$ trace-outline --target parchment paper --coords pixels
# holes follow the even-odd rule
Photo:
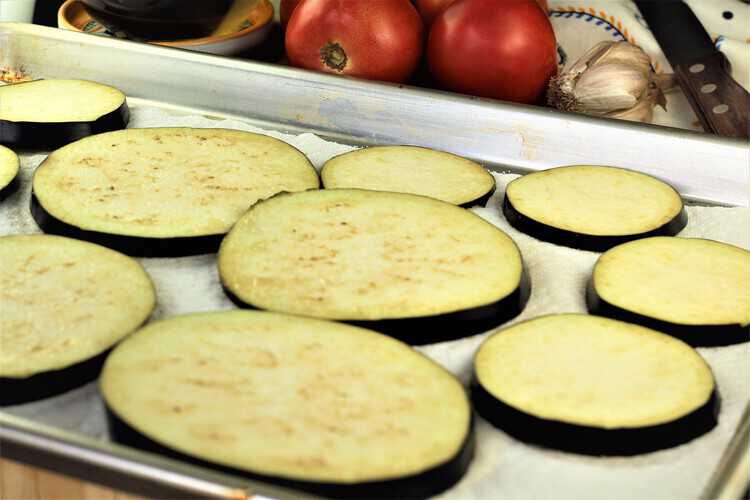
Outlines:
[[[677,448],[626,458],[597,458],[543,449],[517,441],[478,418],[476,455],[466,476],[454,487],[442,495],[447,498],[507,499],[678,499],[697,498],[718,462],[750,397],[750,342],[734,346],[698,349],[713,369],[722,399],[719,425],[708,434]],[[532,295],[524,312],[511,323],[549,313],[564,312],[585,312],[584,288],[599,253],[575,250],[538,241],[511,228],[499,210],[505,186],[516,174],[494,174],[498,183],[497,192],[484,207],[473,208],[474,212],[507,232],[518,244],[531,277]],[[140,259],[155,282],[159,303],[153,319],[165,318],[184,313],[235,308],[221,290],[216,267],[216,256],[212,254],[185,258],[148,258]],[[79,389],[44,401],[1,409],[11,414],[108,441],[102,403],[94,382]],[[690,206],[688,210],[689,224],[680,236],[709,238],[750,249],[750,209]],[[40,232],[28,211],[32,174],[46,154],[22,154],[21,189],[0,205],[0,234],[25,234]],[[418,348],[454,373],[466,384],[469,379],[473,354],[489,333]],[[155,107],[134,106],[130,127],[183,126],[259,130],[245,123],[174,114]],[[349,146],[327,142],[311,134],[292,136],[274,132],[265,132],[288,142],[306,153],[319,169],[328,158],[354,148]]]

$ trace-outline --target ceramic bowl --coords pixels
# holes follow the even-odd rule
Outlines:
[[[225,17],[234,3],[234,0],[205,0],[201,1],[191,0],[78,0],[83,4],[93,18],[111,29],[124,32],[133,38],[143,40],[158,39],[168,39],[172,40],[204,37],[212,35]]]
[[[228,13],[211,35],[200,38],[176,40],[149,40],[149,43],[165,46],[221,55],[235,55],[243,52],[261,43],[268,35],[272,25],[274,9],[269,0],[235,0]],[[58,27],[68,30],[123,38],[122,34],[110,32],[104,25],[93,19],[80,1],[76,0],[66,0],[58,11]]]

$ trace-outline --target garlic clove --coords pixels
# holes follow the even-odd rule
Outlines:
[[[551,79],[548,90],[548,103],[558,109],[595,115],[642,121],[650,121],[652,117],[652,109],[656,104],[664,107],[666,103],[663,92],[669,86],[669,79],[655,73],[648,55],[640,48],[627,42],[601,42],[591,48],[564,73]]]
[[[651,98],[646,98],[639,100],[632,108],[608,113],[603,116],[631,121],[635,121],[649,123],[652,121],[654,104]]]
[[[581,75],[577,82],[573,92],[576,100],[583,109],[594,114],[601,114],[616,110],[626,109],[635,105],[637,101],[648,87],[648,77],[628,65],[614,63],[599,65]]]
[[[610,50],[605,53],[597,62],[599,64],[605,64],[618,63],[627,65],[637,70],[641,71],[644,76],[648,77],[652,70],[650,57],[642,50],[638,47],[627,42],[616,42],[611,45]]]
[[[587,69],[592,66],[603,56],[612,49],[612,42],[600,42],[591,48],[572,65],[565,74],[574,79]]]

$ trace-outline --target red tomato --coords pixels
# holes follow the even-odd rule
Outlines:
[[[425,27],[429,28],[434,20],[434,19],[442,10],[455,1],[456,0],[415,0],[416,6],[424,22]],[[547,0],[537,0],[537,3],[543,8],[545,12],[549,12]],[[287,2],[296,4],[301,0],[282,0],[282,16],[284,11],[284,3]]]
[[[286,28],[287,25],[292,13],[297,5],[301,0],[281,0],[280,5],[280,20],[282,27]]]
[[[409,0],[303,0],[294,10],[287,26],[285,41],[288,59],[292,65],[324,72],[349,75],[369,79],[397,82],[405,81],[416,68],[422,52],[423,36],[423,25],[418,13]]]
[[[534,0],[457,0],[438,15],[431,28],[427,51],[428,62],[431,74],[447,89],[468,94],[524,103],[533,103],[539,100],[546,88],[549,80],[557,71],[556,41],[552,27],[545,13]]]
[[[440,12],[443,9],[453,2],[455,0],[416,0],[416,6],[424,22],[425,26],[429,28],[434,20],[434,19]]]

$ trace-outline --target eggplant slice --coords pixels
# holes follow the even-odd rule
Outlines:
[[[596,263],[587,291],[587,304],[591,313],[640,324],[670,334],[694,346],[718,346],[750,341],[750,251],[727,244],[705,239],[654,237],[617,246],[602,255]]]
[[[501,230],[465,209],[431,198],[409,194],[357,190],[337,189],[280,195],[257,204],[242,217],[222,243],[218,258],[220,279],[229,296],[238,304],[280,312],[348,322],[388,334],[413,344],[422,344],[454,339],[486,331],[519,314],[529,294],[529,285],[520,253],[514,242]]]
[[[524,175],[508,184],[502,207],[503,213],[510,224],[518,230],[543,241],[584,250],[603,251],[625,242],[651,236],[672,236],[680,232],[687,224],[687,215],[679,194],[674,188],[660,180],[645,174],[620,168],[597,166],[576,165],[556,168]]]
[[[265,312],[236,310],[182,316],[149,324],[118,346],[107,359],[100,382],[114,438],[123,443],[212,466],[330,497],[421,497],[435,494],[451,486],[463,475],[472,457],[474,443],[471,408],[462,384],[441,366],[401,342],[370,331],[342,324]]]
[[[432,197],[446,202],[465,207],[485,204],[495,190],[495,181],[493,176],[479,164],[459,156],[449,153],[416,146],[384,146],[364,148],[340,155],[329,160],[323,167],[321,173],[324,188],[354,188],[415,194]]]
[[[604,318],[579,314],[562,314],[545,316],[516,324],[493,335],[483,343],[476,355],[472,397],[477,412],[494,425],[520,440],[551,448],[592,455],[632,455],[675,446],[689,441],[715,428],[719,407],[719,398],[712,373],[708,365],[694,349],[677,339],[640,326]]]
[[[18,188],[19,182],[17,177],[19,170],[19,157],[11,150],[0,145],[0,202],[2,200],[11,194]]]
[[[145,270],[133,259],[104,247],[81,241],[48,235],[0,236],[0,310],[0,405],[19,404],[55,395],[77,387],[96,378],[110,348],[145,322],[155,307],[155,293],[153,285]]]
[[[96,242],[132,255],[145,256],[175,256],[216,252],[225,234],[245,211],[256,202],[281,191],[298,191],[318,188],[319,181],[316,171],[305,155],[285,142],[263,135],[234,130],[174,128],[151,128],[120,131],[90,137],[54,151],[36,171],[33,180],[32,215],[44,231]]]
[[[129,111],[124,94],[118,89],[95,82],[82,80],[52,80],[39,80],[0,87],[0,144],[28,148],[55,148],[91,135],[125,128],[129,119]]]

